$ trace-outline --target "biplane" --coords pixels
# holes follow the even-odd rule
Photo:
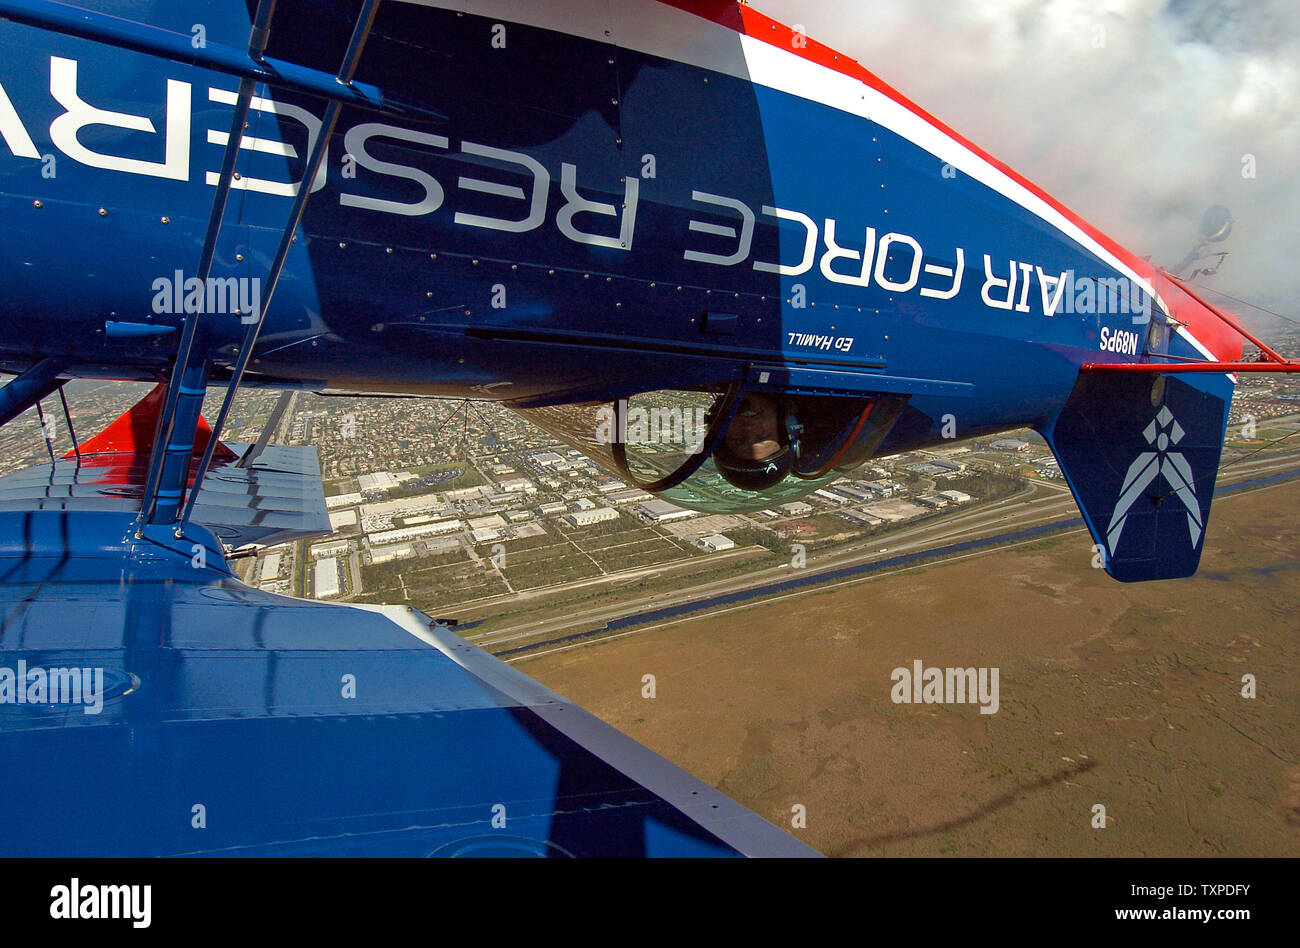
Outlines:
[[[10,856],[304,855],[813,856],[802,843],[414,609],[290,600],[241,583],[228,564],[234,552],[329,533],[316,451],[295,445],[222,440],[236,393],[251,387],[332,394],[413,394],[492,400],[513,409],[628,482],[685,508],[738,514],[796,500],[880,456],[1032,425],[1049,442],[1112,576],[1125,582],[1190,576],[1201,555],[1236,372],[1297,369],[1173,276],[1136,256],[849,58],[743,4],[719,1],[176,0],[171,2],[0,0],[0,370],[0,424],[57,397],[71,379],[151,382],[151,394],[102,432],[76,432],[67,454],[0,480],[0,749],[4,766],[0,853]],[[638,437],[639,419],[676,412],[700,429],[677,439]],[[223,393],[209,424],[201,412],[209,390]]]

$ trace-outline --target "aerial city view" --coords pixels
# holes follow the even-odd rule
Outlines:
[[[960,656],[960,663],[1011,665],[1011,653],[1063,652],[1073,657],[1045,659],[1052,672],[1110,666],[1087,648],[1076,654],[1064,640],[1099,636],[1053,624],[1052,609],[1075,614],[1085,598],[1061,594],[1096,557],[1057,463],[1038,435],[1027,429],[943,448],[878,458],[801,500],[746,514],[704,514],[671,504],[625,482],[515,413],[492,403],[430,398],[361,399],[296,393],[271,434],[272,443],[317,447],[331,535],[237,551],[238,577],[270,593],[333,602],[408,604],[450,624],[464,639],[516,664],[780,825],[798,798],[819,801],[807,835],[815,847],[834,855],[1283,854],[1293,842],[1266,829],[1275,816],[1300,823],[1300,770],[1277,767],[1275,798],[1260,798],[1260,772],[1235,766],[1229,749],[1211,764],[1205,784],[1178,792],[1218,801],[1237,772],[1258,818],[1234,817],[1235,833],[1192,833],[1183,820],[1153,820],[1109,850],[1088,836],[1048,832],[1065,815],[1030,794],[1003,814],[980,813],[975,801],[1043,774],[1018,727],[996,740],[987,729],[1025,713],[1027,696],[1004,678],[1000,716],[938,723],[954,747],[931,746],[932,730],[902,765],[886,752],[905,734],[918,741],[917,720],[891,720],[885,687],[870,684],[914,653]],[[1265,647],[1276,674],[1284,676],[1297,593],[1288,567],[1216,573],[1217,563],[1188,590],[1168,590],[1116,610],[1114,581],[1093,575],[1087,597],[1141,674],[1163,676],[1158,640],[1139,645],[1194,601],[1189,645],[1221,640],[1231,661]],[[1211,530],[1247,533],[1240,556],[1280,525],[1272,548],[1289,552],[1297,520],[1270,516],[1300,502],[1300,382],[1287,375],[1244,380],[1234,398],[1218,486],[1223,502]],[[1067,691],[1038,680],[1030,706],[1047,705],[1080,746],[1095,746],[1116,723]],[[144,385],[87,382],[70,389],[70,404],[89,424],[108,423],[148,389]],[[252,444],[263,434],[279,393],[247,389],[230,419],[227,442]],[[40,461],[42,429],[35,416],[18,420],[1,434],[5,471]],[[798,701],[800,719],[778,726],[770,696],[750,676]],[[1125,766],[1125,781],[1146,812],[1159,813],[1160,793]],[[1086,752],[1055,755],[1059,782],[1094,765]],[[690,689],[644,701],[642,672]],[[952,763],[980,748],[1001,747],[1001,759],[964,771]],[[781,747],[776,736],[807,729],[806,716],[819,723],[820,740]],[[1300,332],[1281,330],[1271,341],[1281,351],[1300,352]],[[1172,700],[1143,688],[1141,721]],[[950,790],[956,784],[973,811],[965,832]],[[71,449],[56,416],[46,416],[56,451]],[[1281,749],[1297,739],[1293,723],[1275,733]],[[1252,622],[1239,626],[1228,601],[1243,603]],[[1241,735],[1227,725],[1215,738],[1231,749]],[[1214,732],[1188,738],[1199,753]],[[1069,746],[1054,726],[1046,744]],[[1197,683],[1168,681],[1175,695]],[[1173,766],[1162,752],[1155,769]]]
[[[1300,855],[1300,270],[1293,261],[1300,206],[1300,30],[1281,0],[870,0],[510,0],[0,0],[0,830],[0,858],[30,860],[0,906],[51,919],[204,919],[228,887],[193,883],[192,856],[239,858],[248,888],[297,905],[297,889],[395,913],[423,911],[427,857],[657,859],[769,858],[793,874],[804,859],[847,857],[831,871],[873,873],[881,903],[953,891],[979,912],[1057,911],[1049,931],[1075,919],[1251,920],[1279,858]]]

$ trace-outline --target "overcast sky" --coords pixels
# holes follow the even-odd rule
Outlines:
[[[964,135],[1036,183],[1131,250],[1173,268],[1194,244],[1203,210],[1212,203],[1226,204],[1237,222],[1223,248],[1232,252],[1215,277],[1197,279],[1239,297],[1297,318],[1300,314],[1300,14],[1293,0],[803,0],[753,0],[752,6],[849,55]],[[1226,303],[1261,329],[1280,327],[1278,320]]]

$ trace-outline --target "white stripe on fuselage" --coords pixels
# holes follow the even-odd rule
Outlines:
[[[899,103],[856,78],[691,13],[660,3],[637,3],[632,0],[608,0],[606,19],[592,18],[591,5],[570,0],[522,0],[449,3],[436,0],[400,0],[417,5],[470,12],[477,16],[494,17],[630,48],[640,52],[719,72],[876,122],[1023,207],[1156,297],[1152,286],[1055,208],[957,141]]]
[[[519,23],[602,42],[729,75],[876,122],[1012,201],[1048,224],[1103,263],[1109,265],[1147,292],[1166,316],[1171,310],[1153,286],[1056,208],[918,114],[860,80],[759,39],[656,0],[607,0],[593,17],[592,4],[580,0],[484,0],[449,2],[438,0],[398,0],[403,3],[462,12]],[[1217,359],[1185,326],[1177,331],[1209,359]]]

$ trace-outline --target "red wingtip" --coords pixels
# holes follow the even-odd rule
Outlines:
[[[159,384],[143,398],[90,440],[78,446],[81,456],[115,453],[148,455],[152,450],[157,418],[163,406],[164,385]],[[194,457],[201,456],[212,436],[211,426],[200,416],[194,444]],[[213,455],[214,459],[233,460],[238,456],[219,441]],[[78,452],[69,450],[63,457],[72,459]]]

